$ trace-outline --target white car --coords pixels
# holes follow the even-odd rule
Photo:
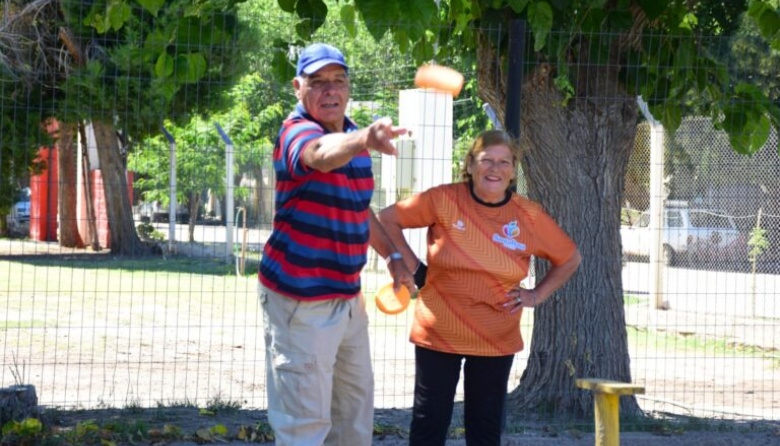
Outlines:
[[[663,263],[668,266],[674,265],[682,261],[693,263],[717,261],[740,262],[747,260],[747,236],[738,229],[732,217],[714,210],[690,208],[684,203],[668,206],[664,209],[663,248]],[[648,257],[650,250],[650,230],[649,226],[650,216],[648,212],[644,212],[632,226],[621,226],[621,236],[624,256]]]

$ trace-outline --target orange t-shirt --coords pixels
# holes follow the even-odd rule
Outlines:
[[[436,187],[396,203],[401,225],[405,228],[428,227],[427,277],[426,284],[419,292],[410,339],[413,344],[438,351],[468,355],[499,356],[514,354],[524,348],[519,323],[523,311],[512,314],[501,305],[507,300],[506,293],[527,276],[531,255],[548,259],[555,265],[564,264],[576,251],[576,245],[538,204],[515,194],[504,205],[495,207],[480,204],[472,196],[467,182]]]

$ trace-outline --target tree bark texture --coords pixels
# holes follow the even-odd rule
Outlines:
[[[110,234],[110,250],[112,254],[132,256],[147,254],[151,252],[150,248],[143,244],[139,237],[133,224],[132,211],[128,190],[125,167],[121,157],[118,139],[113,124],[101,121],[93,121],[93,126],[103,182]]]
[[[35,387],[31,385],[15,385],[10,387],[0,388],[0,425],[4,425],[11,420],[19,421],[29,417],[39,417],[38,401]]]
[[[255,187],[253,198],[253,214],[251,218],[255,225],[264,225],[272,219],[271,217],[267,215],[265,203],[265,187],[262,166],[252,170],[255,181],[254,183]]]
[[[523,85],[521,123],[522,166],[531,199],[540,203],[576,243],[583,257],[582,264],[570,281],[547,301],[535,309],[529,361],[520,383],[510,394],[510,410],[514,412],[549,412],[561,414],[589,416],[593,413],[592,395],[575,387],[575,378],[592,377],[631,382],[631,375],[624,310],[621,268],[620,214],[627,164],[633,145],[637,116],[636,102],[621,87],[614,69],[587,66],[574,75],[575,97],[567,103],[553,84],[550,66],[542,62],[526,75]],[[504,119],[506,84],[494,79],[505,79],[500,63],[480,63],[480,95]],[[621,398],[621,413],[635,415],[640,413],[636,399],[632,396]],[[543,278],[549,266],[545,260],[537,265],[537,280]]]
[[[58,204],[59,226],[59,246],[74,248],[83,248],[84,246],[78,231],[77,206],[77,180],[76,129],[74,124],[59,123],[59,136],[57,141],[58,153]]]
[[[195,242],[194,235],[194,231],[198,216],[198,209],[200,205],[200,192],[191,192],[189,199],[189,205],[188,207],[189,211],[188,230],[189,242],[191,243]]]
[[[529,364],[522,377],[519,387],[512,392],[511,399],[518,409],[537,409],[554,407],[554,411],[587,415],[592,413],[593,405],[590,393],[575,388],[575,378],[592,377],[631,382],[630,363],[624,312],[621,267],[620,214],[626,170],[634,139],[637,116],[636,102],[623,91],[615,74],[605,70],[593,69],[588,74],[589,83],[587,95],[573,99],[565,106],[561,96],[553,86],[548,67],[541,64],[523,85],[522,142],[524,152],[521,161],[528,185],[530,198],[540,203],[574,240],[583,256],[583,262],[569,283],[536,310]],[[620,404],[625,413],[639,414],[635,397],[623,397]],[[536,280],[544,276],[548,264],[541,262]]]

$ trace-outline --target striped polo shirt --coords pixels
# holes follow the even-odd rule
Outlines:
[[[360,273],[366,261],[369,238],[369,207],[374,187],[370,153],[366,149],[343,166],[326,173],[317,171],[303,164],[301,154],[306,144],[330,132],[308,114],[300,103],[282,125],[273,151],[273,162],[276,175],[275,198],[275,213],[272,233],[264,248],[259,275],[259,279],[264,286],[292,298],[308,300],[356,297],[361,291]],[[345,117],[344,132],[356,131],[358,126]]]

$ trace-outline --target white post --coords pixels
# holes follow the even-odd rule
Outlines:
[[[163,127],[162,130],[169,142],[169,220],[168,243],[169,252],[174,252],[175,234],[175,227],[177,219],[176,210],[177,206],[176,191],[176,153],[175,155],[176,144],[172,135]],[[154,211],[151,216],[154,217]]]
[[[411,193],[421,192],[438,185],[451,183],[453,179],[452,171],[453,163],[453,99],[450,94],[420,89],[402,90],[399,94],[399,125],[411,130],[411,144],[399,144],[400,155],[412,156],[411,162],[407,159],[399,159],[391,163],[395,172],[395,190],[405,193],[411,178]],[[405,231],[410,246],[421,260],[425,261],[427,249],[426,228]],[[396,195],[388,196],[387,205],[395,203]],[[383,165],[393,157],[383,156]]]
[[[229,260],[233,256],[233,251],[234,210],[233,165],[233,142],[217,122],[215,126],[226,145],[226,231],[225,237],[226,243],[226,255]]]
[[[655,309],[669,309],[669,305],[664,298],[663,274],[664,270],[663,257],[664,207],[665,194],[663,188],[664,166],[664,129],[660,122],[655,119],[649,111],[640,95],[637,99],[641,111],[650,124],[651,128],[650,167],[649,209],[650,219],[649,223],[650,237],[649,263],[650,275],[649,294],[655,304]]]

